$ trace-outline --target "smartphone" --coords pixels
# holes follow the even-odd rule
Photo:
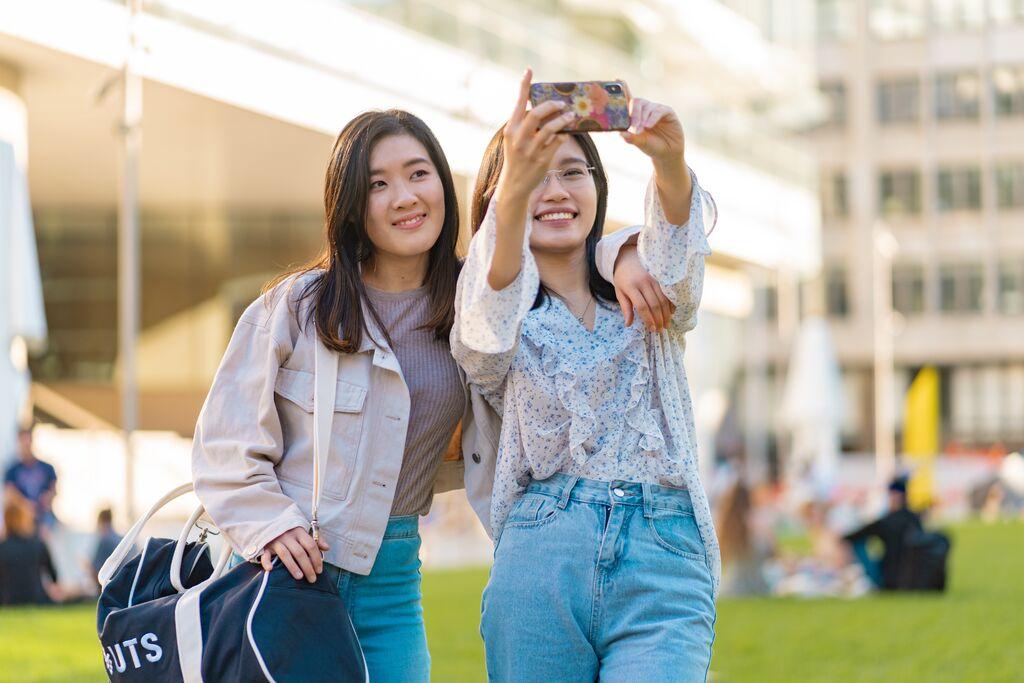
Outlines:
[[[562,132],[586,132],[619,131],[627,130],[630,124],[629,107],[630,94],[624,81],[586,81],[584,82],[567,82],[535,83],[531,84],[530,95],[531,104],[534,108],[543,102],[551,100],[567,102],[568,110],[576,114],[576,118]]]

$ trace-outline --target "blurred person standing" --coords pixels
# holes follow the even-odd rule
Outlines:
[[[31,505],[41,533],[45,537],[48,531],[56,522],[52,507],[56,492],[57,474],[52,465],[35,457],[32,445],[32,429],[27,427],[19,430],[17,444],[17,462],[13,463],[6,471],[4,479],[4,491],[6,500],[19,500]]]
[[[724,493],[720,509],[720,514],[716,522],[723,567],[721,593],[726,596],[759,595],[769,593],[769,585],[764,576],[764,564],[773,557],[771,542],[762,535],[758,534],[752,523],[753,509],[750,490],[740,477]]]
[[[92,577],[96,578],[100,569],[106,560],[112,553],[122,539],[121,535],[116,532],[113,527],[112,510],[108,508],[104,508],[98,513],[96,530],[97,540],[91,564]]]
[[[32,508],[22,500],[10,499],[5,503],[3,516],[6,536],[0,543],[0,605],[49,604],[60,600],[57,584],[57,577],[53,562],[45,543],[36,535]]]

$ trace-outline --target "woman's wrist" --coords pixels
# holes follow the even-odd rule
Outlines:
[[[658,193],[663,212],[667,220],[674,225],[685,225],[689,220],[692,195],[694,189],[689,170],[681,154],[675,160],[654,161],[654,174],[655,188]]]
[[[495,193],[499,200],[506,202],[507,206],[515,208],[524,207],[524,211],[528,204],[530,195],[532,192],[532,187],[523,187],[522,184],[502,173]]]
[[[655,175],[661,185],[663,180],[666,185],[684,183],[689,177],[689,173],[684,156],[681,154],[672,154],[665,157],[652,157],[652,163]]]

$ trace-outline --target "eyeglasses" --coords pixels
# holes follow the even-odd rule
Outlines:
[[[561,169],[553,169],[546,172],[544,178],[537,184],[537,189],[542,188],[548,184],[551,177],[556,176],[563,187],[577,187],[590,178],[595,169],[593,166],[581,166],[577,165]]]

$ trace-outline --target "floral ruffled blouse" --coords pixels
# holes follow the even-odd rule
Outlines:
[[[593,331],[587,330],[559,298],[549,296],[539,308],[532,309],[540,279],[529,247],[529,220],[520,273],[512,284],[497,292],[486,283],[495,243],[496,220],[493,200],[479,232],[473,238],[460,278],[451,343],[453,354],[468,376],[503,418],[491,504],[491,530],[495,539],[511,509],[531,478],[541,480],[557,472],[604,481],[620,480],[688,488],[708,555],[716,590],[720,571],[719,553],[708,502],[699,476],[691,400],[683,362],[684,334],[695,326],[704,273],[704,257],[711,252],[705,236],[705,211],[714,222],[714,203],[693,178],[693,196],[688,224],[675,226],[665,218],[652,180],[647,193],[645,225],[622,230],[602,240],[598,259],[614,259],[620,245],[638,233],[639,257],[678,308],[667,330],[649,334],[639,319],[625,328],[618,304],[598,303]],[[611,264],[605,264],[601,272],[611,272]]]

